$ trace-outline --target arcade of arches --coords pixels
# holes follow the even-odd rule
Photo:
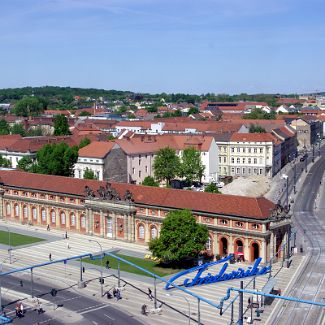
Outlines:
[[[157,206],[144,206],[133,202],[115,201],[89,200],[82,196],[73,195],[64,197],[58,193],[50,193],[38,192],[34,190],[5,188],[1,190],[0,185],[0,218],[5,218],[11,221],[23,223],[36,224],[45,227],[49,225],[58,229],[78,232],[83,234],[146,244],[151,240],[159,236],[163,218],[169,211],[169,207]],[[199,214],[193,211],[198,222],[206,224],[209,230],[209,239],[206,245],[206,251],[211,254],[222,256],[233,253],[248,261],[253,261],[260,256],[264,262],[271,257],[283,258],[284,253],[279,249],[288,236],[290,228],[290,220],[270,220],[266,219],[254,220],[243,217],[222,216],[210,214],[206,216],[202,210]]]

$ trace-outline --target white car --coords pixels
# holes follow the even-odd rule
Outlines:
[[[219,188],[225,187],[223,186],[225,185],[224,182],[216,182],[216,186]]]

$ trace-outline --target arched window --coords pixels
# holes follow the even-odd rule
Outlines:
[[[81,228],[86,228],[86,218],[83,214],[80,219],[81,224]]]
[[[71,226],[75,226],[76,222],[76,218],[74,213],[73,212],[70,216],[70,224]]]
[[[23,218],[28,218],[28,208],[25,204],[25,206],[23,206]]]
[[[14,208],[15,212],[15,217],[19,217],[19,206],[17,203]]]
[[[51,213],[51,221],[54,225],[56,222],[56,214],[54,210],[52,210]]]
[[[158,232],[156,226],[152,226],[151,229],[151,239],[153,239],[157,238]]]
[[[32,214],[33,220],[37,220],[37,211],[36,207],[33,207],[32,210]]]
[[[211,237],[209,236],[207,241],[205,245],[205,249],[207,250],[211,250]]]
[[[62,226],[63,225],[65,225],[66,221],[66,216],[64,212],[61,212],[60,217]]]
[[[145,229],[143,225],[141,223],[138,227],[138,238],[141,239],[145,239]]]
[[[11,214],[11,206],[8,202],[6,205],[6,214],[9,215]]]
[[[47,217],[46,214],[46,210],[43,208],[41,211],[41,216],[42,222],[46,222]]]

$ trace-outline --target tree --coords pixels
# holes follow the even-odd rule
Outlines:
[[[33,129],[29,129],[26,134],[28,136],[40,136],[44,135],[43,132],[43,130],[41,126],[39,126]]]
[[[78,147],[74,147],[70,148],[66,143],[60,143],[58,144],[49,144],[42,147],[37,153],[37,163],[35,167],[35,172],[43,174],[57,175],[66,176],[73,176],[73,167],[77,160],[78,156]]]
[[[159,181],[166,180],[168,186],[170,183],[171,179],[178,175],[180,168],[180,160],[176,153],[174,149],[167,147],[159,150],[154,160],[153,165],[155,178]]]
[[[85,170],[83,178],[86,179],[97,179],[96,175],[95,175],[94,171],[88,168],[85,169],[87,170]]]
[[[27,172],[32,170],[32,165],[33,167],[34,163],[33,159],[29,156],[25,156],[19,160],[18,163],[18,168],[24,171],[28,171]]]
[[[13,134],[20,134],[21,136],[25,136],[26,134],[26,132],[23,125],[20,123],[16,123],[11,127],[10,132]]]
[[[38,98],[34,97],[28,97],[22,99],[16,103],[14,109],[14,113],[18,116],[25,116],[23,117],[39,115],[44,110],[44,106],[42,102]]]
[[[0,155],[0,167],[10,168],[11,167],[11,163],[10,160],[5,158]]]
[[[68,120],[65,115],[61,114],[60,115],[56,115],[54,119],[54,135],[57,136],[64,135],[68,135],[70,134]]]
[[[115,140],[115,138],[111,133],[107,138],[108,141]]]
[[[256,124],[251,124],[249,128],[249,133],[266,133],[266,130],[264,128],[257,124],[255,125]]]
[[[88,138],[86,137],[82,139],[79,144],[78,148],[80,149],[90,144],[91,142],[92,141]]]
[[[196,114],[200,111],[199,110],[197,107],[191,107],[188,112],[187,114],[189,115]]]
[[[146,176],[143,181],[142,184],[142,185],[155,187],[159,187],[159,185],[155,180],[154,178],[150,176]]]
[[[255,109],[251,111],[252,112],[248,114],[244,114],[243,119],[262,119],[271,120],[276,119],[276,114],[273,110],[271,113],[267,113],[265,112],[260,108],[255,108]]]
[[[192,147],[188,148],[186,148],[183,152],[181,165],[180,172],[180,176],[185,178],[187,182],[189,182],[191,185],[194,180],[201,180],[205,168],[201,160],[201,156],[199,151]]]
[[[1,119],[0,122],[0,135],[6,135],[10,133],[10,127],[7,121],[3,119]]]
[[[84,111],[80,112],[79,116],[91,116],[91,113],[87,111]]]
[[[220,192],[216,185],[217,184],[211,183],[209,184],[205,187],[204,192],[215,193],[220,194]]]
[[[208,237],[208,230],[206,226],[197,223],[195,218],[188,209],[169,212],[165,219],[163,220],[162,227],[159,238],[151,240],[149,244],[149,249],[153,255],[161,259],[165,262],[179,262],[188,257],[196,257],[200,251],[204,250]]]

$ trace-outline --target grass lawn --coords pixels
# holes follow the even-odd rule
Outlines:
[[[38,242],[45,240],[43,239],[29,236],[11,232],[10,235],[10,242],[11,246],[17,246],[35,243]],[[8,245],[9,247],[9,233],[6,231],[0,231],[0,244]]]
[[[176,273],[180,271],[180,269],[176,269],[161,267],[158,263],[150,260],[118,254],[114,254],[137,265],[151,272],[163,277],[170,274]],[[147,276],[151,276],[146,273],[134,267],[123,262],[120,262],[120,270],[132,273]],[[103,259],[103,264],[104,268],[107,260],[109,260],[109,266],[113,269],[117,269],[118,262],[115,258],[105,256]],[[99,265],[101,263],[100,259],[92,260],[87,258],[83,260],[84,262]]]

